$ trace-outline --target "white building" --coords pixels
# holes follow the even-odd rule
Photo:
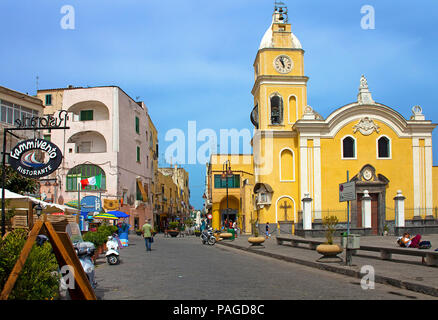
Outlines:
[[[149,147],[150,128],[147,108],[143,102],[136,102],[120,88],[116,86],[77,88],[71,86],[67,88],[44,90],[39,90],[38,95],[46,104],[46,113],[57,115],[60,110],[67,110],[69,117],[68,126],[69,130],[53,130],[47,133],[47,138],[61,149],[65,159],[55,174],[59,190],[55,193],[59,195],[55,201],[63,203],[78,199],[78,187],[81,179],[102,175],[101,188],[89,186],[79,192],[81,197],[88,195],[99,196],[103,199],[119,200],[123,205],[120,210],[132,215],[129,220],[132,227],[138,227],[142,225],[147,217],[153,219],[152,209],[153,205],[152,186],[154,177],[153,170],[153,160],[150,156]]]

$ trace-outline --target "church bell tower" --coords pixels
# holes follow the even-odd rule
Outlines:
[[[291,128],[296,121],[302,118],[307,102],[307,82],[308,78],[304,76],[304,51],[298,38],[293,34],[291,25],[288,21],[288,17],[287,6],[276,4],[272,18],[272,22],[262,39],[254,64],[255,82],[252,92],[254,99],[255,111],[251,119],[256,128],[260,130],[291,130]]]

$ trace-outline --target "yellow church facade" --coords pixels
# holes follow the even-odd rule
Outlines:
[[[254,107],[251,113],[251,121],[256,129],[253,139],[254,184],[253,195],[254,212],[261,230],[268,221],[273,232],[303,234],[322,229],[322,218],[335,214],[340,222],[340,227],[346,227],[347,217],[347,203],[339,201],[339,184],[346,182],[348,172],[350,181],[356,181],[356,199],[350,202],[350,221],[352,229],[364,234],[380,234],[388,228],[405,228],[436,224],[437,200],[432,187],[437,184],[432,163],[432,132],[436,125],[425,118],[421,106],[412,107],[412,116],[407,119],[390,107],[374,101],[365,76],[358,75],[359,88],[356,100],[335,110],[325,119],[307,104],[307,81],[304,70],[304,51],[298,38],[293,34],[285,12],[286,8],[277,8],[274,13],[272,23],[264,35],[254,62],[255,81],[252,91]]]

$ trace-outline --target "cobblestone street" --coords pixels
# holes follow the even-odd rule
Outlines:
[[[193,236],[181,238],[166,238],[160,234],[155,237],[151,252],[146,252],[143,239],[135,235],[130,235],[130,246],[121,250],[122,264],[110,267],[102,257],[97,261],[96,276],[98,283],[96,293],[99,299],[110,300],[239,300],[262,299],[268,300],[339,299],[355,299],[370,300],[393,299],[435,299],[433,297],[377,283],[374,290],[363,290],[360,285],[360,280],[266,257],[259,256],[218,245],[212,246],[202,245],[200,239]]]

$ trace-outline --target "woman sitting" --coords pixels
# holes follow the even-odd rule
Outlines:
[[[411,238],[409,233],[405,232],[403,235],[398,241],[399,245],[403,247],[418,248],[419,244],[421,240],[421,235],[416,235],[416,236]]]

